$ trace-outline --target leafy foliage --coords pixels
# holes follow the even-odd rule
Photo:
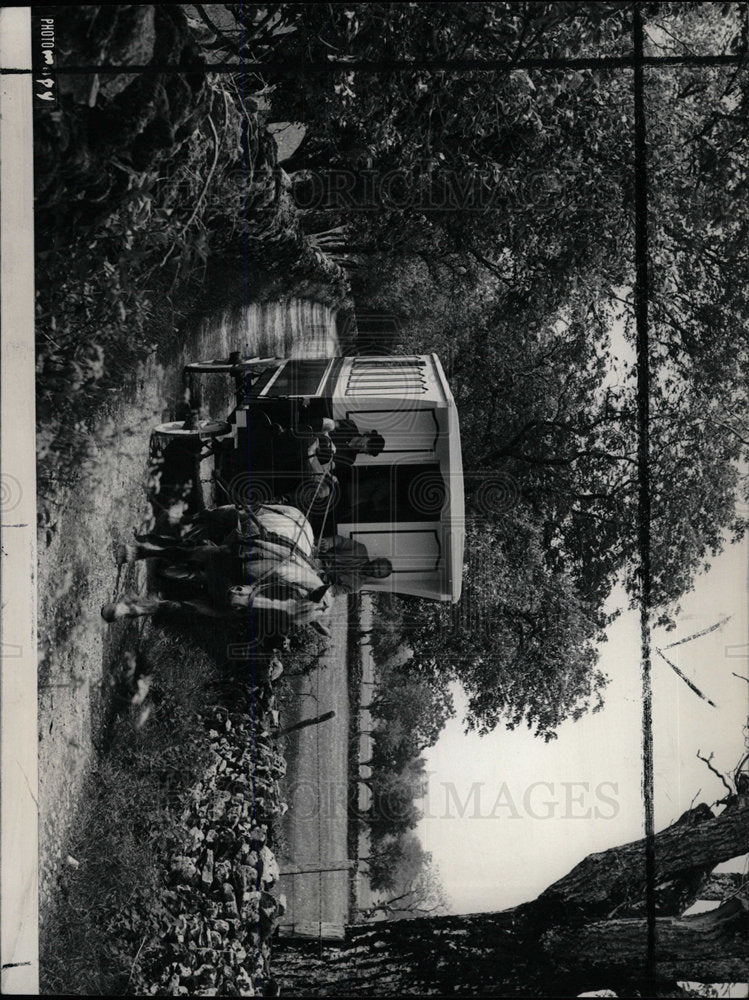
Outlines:
[[[307,224],[346,225],[353,261],[367,259],[367,268],[352,273],[361,311],[393,313],[402,326],[398,350],[446,355],[462,424],[469,515],[466,590],[461,613],[422,605],[402,612],[421,672],[460,679],[470,695],[469,724],[482,729],[525,721],[548,739],[561,721],[599,703],[603,679],[594,666],[613,585],[622,581],[634,599],[638,586],[636,423],[632,306],[633,216],[631,76],[627,72],[586,69],[459,72],[435,65],[377,73],[358,71],[355,60],[466,56],[480,59],[629,52],[631,11],[620,4],[437,4],[428,30],[419,4],[392,9],[369,4],[310,21],[306,55],[328,51],[353,60],[325,105],[326,125],[316,125],[314,100],[306,117],[307,139],[292,163],[328,179],[326,196]],[[743,415],[747,408],[746,205],[746,75],[734,67],[685,66],[648,71],[651,234],[651,465],[654,595],[661,625],[672,626],[680,598],[728,541],[742,537],[747,525],[735,506],[747,487],[739,472],[749,444]],[[649,54],[737,52],[747,45],[742,5],[702,6],[662,3],[646,7]],[[279,80],[273,100],[292,115],[288,83]],[[497,575],[507,584],[507,594],[491,589]],[[536,618],[533,596],[544,595]]]
[[[371,779],[359,779],[364,783],[369,785],[372,795],[370,807],[362,817],[368,825],[373,840],[381,840],[386,837],[400,834],[415,827],[422,815],[414,800],[424,796],[426,789],[425,760],[420,757],[409,760],[400,770],[375,769]]]
[[[377,663],[377,685],[368,707],[375,721],[373,741],[372,762],[376,774],[380,769],[401,771],[427,747],[434,745],[446,721],[453,713],[452,697],[441,680],[417,675],[409,670],[412,650],[403,650],[401,654]]]
[[[317,254],[300,232],[296,211],[275,167],[276,147],[258,103],[233,77],[211,74],[203,68],[205,56],[180,5],[117,5],[106,9],[94,5],[60,9],[58,44],[62,59],[182,65],[184,73],[114,74],[101,79],[79,75],[60,77],[60,110],[40,113],[35,120],[35,187],[38,444],[42,481],[76,475],[80,460],[95,449],[94,417],[133,376],[142,362],[160,351],[170,351],[198,310],[240,305],[249,287],[259,298],[282,261],[286,286],[325,277],[329,297],[343,294],[344,279]]]
[[[362,913],[366,920],[382,916],[392,919],[425,915],[431,913],[446,912],[447,898],[431,853],[424,850],[417,836],[410,832],[395,838],[386,838],[375,843],[367,860],[370,883],[373,890],[382,892],[382,898]]]
[[[55,908],[45,909],[40,934],[42,988],[53,994],[121,995],[146,989],[145,965],[162,948],[164,931],[171,926],[174,901],[164,879],[163,862],[187,834],[181,819],[182,810],[211,760],[210,741],[200,716],[208,704],[206,687],[214,677],[210,657],[163,636],[157,642],[159,670],[152,692],[158,703],[146,726],[137,729],[128,715],[115,720],[108,753],[102,757],[88,783],[88,794],[82,796],[74,840],[67,846],[75,863],[61,873]]]

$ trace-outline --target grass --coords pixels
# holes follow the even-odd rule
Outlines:
[[[122,714],[114,723],[107,752],[88,779],[74,827],[76,832],[68,848],[71,860],[61,877],[55,910],[47,915],[40,929],[41,991],[49,994],[122,995],[136,990],[139,964],[147,958],[149,941],[159,939],[169,905],[161,859],[167,855],[170,844],[180,837],[180,804],[207,765],[209,741],[198,714],[205,710],[207,685],[217,676],[209,655],[184,646],[177,638],[164,634],[153,637],[152,653],[159,668],[152,687],[153,712],[144,726],[137,728],[130,713]]]

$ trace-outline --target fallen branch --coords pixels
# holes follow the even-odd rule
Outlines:
[[[710,771],[720,779],[723,785],[732,797],[735,793],[734,789],[730,786],[722,772],[718,771],[712,764],[713,754],[712,752],[709,757],[703,757],[698,749],[697,754],[697,758],[704,762]]]
[[[721,628],[730,621],[732,616],[723,616],[719,621],[705,629],[672,643],[662,648],[669,649],[702,637],[711,633]]]

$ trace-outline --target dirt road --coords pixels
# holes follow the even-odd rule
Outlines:
[[[283,920],[283,932],[288,933],[292,928],[317,938],[320,924],[341,928],[349,921],[349,873],[347,866],[349,727],[349,697],[346,664],[348,612],[348,601],[345,595],[336,598],[330,619],[331,637],[318,666],[309,676],[293,680],[294,697],[283,719],[286,726],[333,710],[335,717],[321,724],[300,730],[287,738],[285,753],[288,767],[284,791],[290,807],[285,819],[286,849],[281,860],[282,872],[295,868],[300,874],[289,874],[282,879],[281,887],[287,898],[288,908]]]
[[[66,842],[83,782],[100,747],[111,700],[112,685],[123,650],[132,647],[138,622],[124,622],[108,629],[100,619],[100,606],[118,590],[136,589],[144,583],[139,566],[118,581],[114,544],[128,539],[150,516],[145,482],[150,432],[155,424],[171,418],[182,394],[182,364],[191,359],[224,356],[233,348],[251,355],[325,356],[336,353],[335,320],[329,309],[310,300],[260,304],[203,325],[166,366],[153,362],[143,367],[129,388],[118,395],[97,423],[95,459],[82,471],[74,489],[38,500],[43,522],[40,527],[38,576],[40,665],[39,670],[39,776],[40,898],[42,915],[54,888],[56,870],[66,859]],[[212,411],[229,402],[219,387],[206,396]],[[226,416],[226,412],[211,412],[210,416]]]

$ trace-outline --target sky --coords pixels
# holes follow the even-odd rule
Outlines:
[[[599,664],[610,678],[603,710],[562,726],[557,740],[545,744],[526,729],[496,731],[483,737],[465,733],[460,714],[466,698],[456,687],[457,717],[449,722],[436,745],[425,753],[430,778],[427,797],[421,804],[425,817],[416,829],[439,868],[454,913],[507,908],[534,897],[588,854],[642,837],[644,829],[641,783],[641,687],[638,611],[625,611],[609,628]],[[749,545],[745,542],[728,548],[697,581],[693,592],[685,597],[675,631],[653,630],[653,696],[656,830],[664,828],[697,801],[715,802],[726,792],[720,782],[696,756],[714,754],[713,764],[722,772],[732,771],[742,756],[749,705],[749,683],[732,674],[749,675],[749,638],[747,616]],[[666,655],[718,706],[714,709],[697,697],[654,651],[711,625],[726,615],[732,617],[719,631],[666,651]],[[617,607],[627,603],[620,590],[611,595]]]

